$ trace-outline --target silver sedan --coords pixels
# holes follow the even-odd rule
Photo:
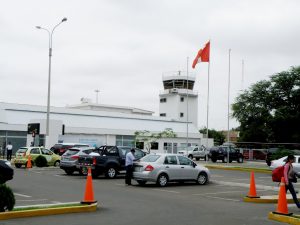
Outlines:
[[[134,168],[133,177],[140,185],[144,185],[148,181],[157,183],[157,185],[162,187],[167,185],[168,182],[175,181],[183,182],[184,181],[196,181],[196,183],[203,185],[209,181],[210,177],[210,173],[208,169],[200,165],[198,165],[191,160],[184,156],[176,154],[150,154],[137,161],[139,162],[134,163]]]

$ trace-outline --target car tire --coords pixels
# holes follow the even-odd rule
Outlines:
[[[223,163],[227,163],[227,156],[224,156],[223,160],[222,161]]]
[[[243,163],[243,157],[238,157],[237,163],[238,162],[239,163]]]
[[[105,173],[105,176],[108,178],[112,179],[116,177],[117,175],[117,169],[116,171],[115,167],[111,166],[112,167],[108,167]]]
[[[193,155],[189,155],[188,158],[192,160],[193,160]]]
[[[168,176],[164,173],[163,173],[159,175],[157,179],[157,182],[156,182],[158,186],[163,187],[167,186],[168,182]]]
[[[72,175],[74,172],[74,170],[70,169],[66,169],[64,170],[67,175]]]
[[[17,168],[21,168],[22,165],[20,164],[15,164],[16,169]]]
[[[196,161],[199,161],[200,158],[198,157],[196,157]]]
[[[59,167],[60,165],[60,161],[58,160],[54,162],[54,167]]]
[[[147,181],[141,180],[137,180],[137,182],[140,186],[144,186],[145,185]]]
[[[212,162],[215,163],[216,163],[217,159],[215,158],[211,158]]]
[[[207,183],[208,179],[208,177],[206,173],[205,172],[201,172],[201,174],[200,172],[197,178],[197,182],[196,180],[197,184],[201,185],[205,185]]]

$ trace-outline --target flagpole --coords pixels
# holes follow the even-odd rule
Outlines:
[[[210,60],[208,63],[208,84],[207,99],[207,118],[206,125],[207,123],[206,139],[206,147],[208,150],[208,135],[209,121],[208,123],[209,119],[209,98],[210,88],[209,90],[210,84]]]
[[[231,49],[229,49],[229,63],[228,78],[228,110],[227,127],[228,129],[227,134],[227,138],[228,144],[229,144],[230,144],[230,131],[229,125],[230,109],[230,63]],[[229,162],[229,156],[230,146],[231,145],[228,145],[227,157],[227,165]]]
[[[188,106],[189,108],[188,101],[189,103],[188,90],[188,78],[189,74],[188,76],[189,70],[188,71],[189,61],[189,57],[187,57],[187,94],[186,92],[187,98],[187,113],[186,117],[187,119],[186,123],[187,135],[186,139],[187,137],[186,141],[187,143],[187,147],[186,151],[187,149],[187,155],[188,153],[188,148],[189,134],[188,130],[189,126],[188,125],[189,114],[189,110]]]

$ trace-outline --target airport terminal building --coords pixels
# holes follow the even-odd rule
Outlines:
[[[193,84],[194,79],[185,77],[180,75],[176,76],[168,77],[163,78],[165,90],[160,93],[160,116],[154,116],[152,111],[128,107],[96,104],[87,99],[82,99],[81,104],[63,107],[50,107],[50,117],[49,136],[45,144],[47,106],[43,106],[0,102],[0,148],[4,149],[8,142],[12,142],[14,153],[20,146],[28,146],[33,142],[35,146],[40,145],[50,148],[56,143],[66,142],[90,144],[92,146],[110,145],[127,146],[132,146],[135,144],[134,139],[135,132],[147,130],[151,133],[158,133],[171,128],[176,134],[176,138],[162,138],[157,140],[151,147],[151,152],[171,152],[175,153],[181,148],[186,146],[187,142],[191,145],[206,145],[202,134],[200,134],[196,124],[197,120],[197,94],[192,91],[192,86],[185,82],[192,82]],[[28,132],[28,125],[35,126],[35,134],[33,138],[32,132]],[[192,113],[188,123],[186,116],[189,109]],[[190,97],[189,108],[184,106],[188,97]],[[209,139],[208,143],[209,147],[213,145],[213,140]],[[139,143],[139,147],[146,148],[143,143]]]

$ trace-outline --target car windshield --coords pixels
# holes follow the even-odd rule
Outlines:
[[[26,152],[27,148],[21,148],[16,152],[18,153],[22,153]]]
[[[153,162],[157,161],[160,157],[160,155],[148,155],[140,159],[140,161],[145,162]]]
[[[69,151],[68,149],[64,155],[67,156],[74,155],[80,151],[77,149],[69,149]]]

